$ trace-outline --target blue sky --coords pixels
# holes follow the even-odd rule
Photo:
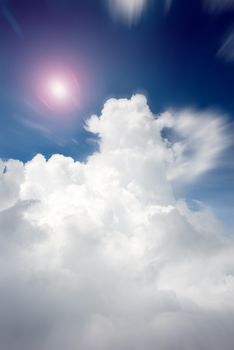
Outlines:
[[[234,101],[232,92],[234,87],[234,62],[226,57],[233,49],[231,44],[223,51],[222,49],[232,32],[233,22],[233,13],[230,7],[215,11],[215,3],[210,7],[199,1],[189,2],[182,0],[173,2],[167,11],[163,1],[151,2],[141,17],[133,24],[123,18],[111,16],[104,1],[42,1],[38,3],[27,1],[18,1],[2,2],[0,16],[1,31],[0,36],[0,71],[1,75],[0,94],[1,114],[0,118],[1,146],[0,156],[5,159],[11,158],[28,161],[37,153],[41,153],[48,157],[56,152],[83,160],[95,150],[96,145],[91,136],[83,127],[86,119],[93,113],[99,113],[105,101],[110,97],[130,97],[133,93],[140,92],[146,94],[152,111],[157,114],[171,108],[176,109],[193,108],[197,110],[212,109],[226,115],[232,123],[234,112]],[[30,78],[36,70],[42,71],[47,61],[53,61],[57,64],[67,64],[79,77],[81,86],[79,108],[71,112],[71,120],[59,120],[50,115],[50,110],[41,110],[35,96]],[[184,195],[190,197],[190,190],[196,198],[204,200],[216,207],[228,207],[222,215],[227,221],[231,217],[230,209],[233,205],[233,167],[232,160],[234,151],[230,150],[224,154],[222,169],[214,171],[201,179],[195,190],[189,187]],[[34,127],[39,123],[41,127]]]
[[[234,148],[233,144],[234,124],[234,0],[30,0],[0,0],[0,349],[9,350],[156,350],[233,350],[234,338],[234,225]]]

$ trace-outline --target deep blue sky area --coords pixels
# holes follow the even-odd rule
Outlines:
[[[16,0],[6,1],[0,0],[0,158],[14,158],[26,161],[31,159],[36,153],[42,153],[47,157],[54,153],[61,153],[82,160],[95,149],[95,144],[83,127],[85,120],[93,113],[99,114],[105,100],[110,97],[129,97],[136,92],[146,93],[152,112],[158,113],[169,108],[181,109],[191,107],[199,110],[209,108],[215,109],[227,115],[230,121],[234,118],[234,62],[225,60],[218,53],[225,39],[234,26],[234,14],[232,10],[212,14],[204,10],[203,1],[174,0],[169,11],[165,11],[164,1],[154,1],[139,22],[131,26],[116,19],[111,16],[104,0],[84,0],[49,1]],[[69,116],[69,123],[50,117],[50,113],[38,106],[33,89],[33,75],[35,71],[41,72],[47,61],[69,66],[78,77],[80,86],[80,101],[79,108]],[[203,179],[203,186],[193,187],[193,195],[198,198],[206,197],[207,201],[220,203],[230,212],[233,202],[234,185],[232,180],[233,170],[229,164],[221,174],[217,171]],[[49,133],[30,126],[39,124],[44,126]],[[222,190],[216,183],[222,183]]]

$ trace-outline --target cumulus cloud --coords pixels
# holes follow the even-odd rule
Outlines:
[[[179,113],[168,112],[158,118],[151,113],[144,96],[137,95],[130,99],[110,100],[106,102],[100,117],[92,116],[87,123],[87,130],[99,135],[99,151],[89,157],[84,164],[62,155],[53,155],[48,161],[40,154],[26,164],[16,161],[1,161],[0,263],[0,348],[6,350],[47,350],[140,349],[154,350],[156,345],[160,350],[194,350],[198,348],[206,350],[232,350],[234,337],[232,330],[234,318],[234,246],[233,238],[213,215],[211,210],[201,205],[196,211],[192,211],[184,201],[174,197],[173,190],[175,178],[201,174],[209,168],[204,162],[214,166],[214,160],[223,149],[220,145],[221,140],[225,140],[224,126],[217,115],[202,116],[204,131],[200,124],[200,116],[191,111]],[[204,154],[204,159],[198,151],[199,143]],[[174,130],[171,138],[168,130]],[[171,176],[174,163],[176,170]],[[216,150],[210,153],[209,146]],[[175,147],[179,141],[182,145]]]

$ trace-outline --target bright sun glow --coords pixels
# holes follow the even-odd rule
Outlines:
[[[54,98],[61,100],[64,100],[68,95],[68,89],[65,83],[62,81],[58,79],[54,79],[50,81],[49,86],[50,93],[52,94]]]
[[[36,85],[36,93],[39,100],[44,106],[48,110],[58,115],[71,112],[75,110],[78,106],[79,96],[79,88],[78,81],[75,75],[69,68],[60,67],[50,68],[51,67],[47,68],[43,71],[38,78]]]

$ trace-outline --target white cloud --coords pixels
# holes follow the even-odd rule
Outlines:
[[[114,17],[120,18],[125,21],[130,25],[139,21],[142,16],[144,12],[150,4],[150,3],[154,3],[154,0],[105,0],[108,6],[111,13]],[[208,12],[214,14],[218,14],[223,12],[232,11],[234,10],[234,0],[203,0],[204,9]],[[170,10],[173,0],[163,0],[162,3],[164,4],[166,11]]]
[[[107,2],[110,12],[114,17],[119,18],[131,25],[138,22],[148,7],[156,2],[155,0],[104,0]],[[162,3],[164,5],[166,12],[170,9],[173,0],[163,0]]]
[[[107,0],[111,13],[115,16],[122,18],[128,22],[130,24],[137,21],[141,16],[149,2],[149,0]]]
[[[219,115],[213,111],[200,112],[196,112],[192,110],[186,110],[178,112],[167,112],[162,115],[159,121],[162,125],[173,132],[172,141],[167,143],[171,153],[171,157],[168,164],[168,178],[184,181],[190,181],[216,166],[226,148],[231,145],[231,138],[227,130],[227,125],[225,116]]]
[[[2,174],[0,179],[2,188],[0,219],[0,348],[7,350],[54,350],[131,349],[138,350],[142,349],[153,350],[156,343],[159,350],[194,350],[198,348],[208,350],[231,350],[233,346],[234,296],[234,242],[208,208],[202,207],[196,212],[191,211],[184,201],[176,199],[173,193],[174,179],[179,176],[185,179],[187,171],[191,177],[209,169],[201,165],[205,161],[212,166],[217,155],[222,151],[220,140],[226,140],[221,116],[203,115],[204,129],[198,127],[199,116],[194,112],[168,113],[156,118],[149,109],[144,96],[137,95],[128,100],[109,100],[105,105],[100,117],[92,116],[88,122],[87,129],[100,135],[100,151],[90,156],[85,164],[60,155],[55,155],[47,161],[41,154],[25,164],[12,160],[1,163]],[[172,128],[178,137],[183,138],[183,147],[191,147],[195,154],[190,156],[178,151],[179,162],[174,160],[175,146],[161,136],[165,126]],[[198,150],[199,144],[206,155],[202,158]],[[216,154],[210,154],[209,146],[215,147]],[[173,163],[177,167],[172,177]],[[189,160],[191,166],[185,170],[186,165]]]

